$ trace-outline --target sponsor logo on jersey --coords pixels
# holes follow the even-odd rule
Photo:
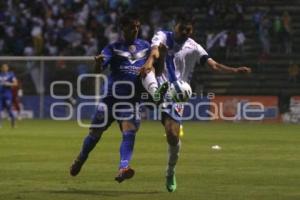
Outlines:
[[[134,45],[130,45],[128,49],[131,54],[135,53],[136,50],[136,46]]]
[[[147,54],[149,50],[150,49],[147,48],[143,49],[137,52],[132,53],[130,52],[117,49],[113,49],[115,54],[119,56],[121,56],[127,58],[130,63],[133,64],[138,61],[144,59],[146,59],[147,55]],[[130,45],[133,46],[135,45]]]

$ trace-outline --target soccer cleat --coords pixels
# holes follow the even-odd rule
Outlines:
[[[127,179],[129,179],[133,177],[135,173],[135,172],[132,168],[128,167],[126,168],[124,168],[119,170],[119,174],[115,177],[115,180],[120,183]]]
[[[183,125],[181,123],[180,125],[180,134],[179,132],[180,137],[183,137],[184,135]]]
[[[86,160],[82,160],[78,157],[79,158],[76,158],[70,168],[70,175],[73,176],[77,176],[79,173],[85,161]]]
[[[154,102],[158,104],[158,105],[162,103],[163,100],[165,95],[169,88],[169,84],[170,83],[166,82],[162,84],[156,91],[154,95],[154,99],[153,97]]]
[[[169,192],[173,192],[175,191],[177,187],[175,174],[171,176],[166,176],[166,187]]]

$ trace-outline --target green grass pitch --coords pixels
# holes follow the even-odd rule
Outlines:
[[[121,135],[116,124],[111,127],[91,154],[89,159],[77,178],[69,177],[69,167],[80,148],[88,129],[78,128],[76,122],[37,121],[20,121],[17,129],[11,130],[6,122],[0,132],[0,200],[26,199],[31,200],[84,200],[89,199],[94,200],[112,199],[139,200],[143,199],[156,200],[216,200],[275,200],[284,199],[289,200],[300,199],[300,125],[272,124],[244,123],[210,123],[188,122],[184,124],[185,134],[182,139],[183,146],[177,169],[178,190],[173,193],[168,193],[165,188],[164,181],[166,158],[166,144],[163,129],[159,122],[143,122],[137,137],[134,155],[131,165],[137,171],[134,178],[119,184],[113,180],[117,172],[119,155],[118,151]],[[212,145],[221,145],[221,150],[211,150]]]

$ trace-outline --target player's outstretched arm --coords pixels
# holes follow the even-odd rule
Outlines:
[[[94,67],[95,73],[101,73],[103,69],[102,64],[103,66],[104,59],[104,55],[100,54],[94,57],[95,62]]]
[[[230,67],[217,62],[211,58],[210,57],[207,61],[208,66],[213,70],[219,72],[236,73],[244,73],[246,74],[251,73],[251,68],[243,66],[239,67]]]
[[[161,44],[160,44],[158,48],[159,52],[159,58],[157,60],[157,65],[155,67],[155,72],[156,76],[160,76],[163,73],[165,65],[165,60],[167,53],[167,47],[165,45]]]
[[[159,54],[159,47],[157,46],[153,46],[151,50],[150,54],[147,60],[141,69],[140,74],[141,72],[141,76],[145,77],[144,76],[148,73],[153,70],[153,65],[155,61],[155,60],[159,59],[160,55]]]
[[[3,84],[5,86],[9,87],[13,87],[17,86],[17,79],[15,78],[13,78],[12,82],[5,81]]]

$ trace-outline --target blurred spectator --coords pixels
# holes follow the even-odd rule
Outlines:
[[[227,32],[229,33],[225,35],[223,35],[220,39],[220,46],[222,46],[222,41],[226,41],[226,59],[237,58],[242,58],[244,54],[244,45],[246,38],[243,32],[241,31],[232,30]]]
[[[93,56],[97,54],[98,52],[97,39],[93,37],[91,33],[89,33],[88,35],[87,33],[85,40],[86,40],[86,44],[84,44],[85,54],[87,56]]]
[[[44,47],[43,39],[42,34],[42,30],[41,26],[37,25],[35,25],[32,29],[31,34],[34,47],[34,48],[36,55],[42,55]]]
[[[245,57],[244,56],[244,44],[246,39],[245,35],[242,31],[238,31],[237,34],[237,46],[240,59],[241,58]]]
[[[141,38],[146,40],[150,40],[152,36],[151,33],[151,27],[148,25],[150,24],[144,23],[141,25],[140,33],[141,31]]]
[[[154,32],[158,31],[161,27],[160,28],[161,18],[162,13],[161,10],[156,6],[155,6],[150,13],[150,23],[154,30]]]
[[[206,21],[206,27],[213,26],[215,25],[216,18],[215,13],[215,8],[213,2],[209,3],[208,6],[206,16],[205,23]],[[210,27],[213,28],[215,27]]]
[[[244,23],[244,10],[243,6],[240,2],[236,2],[235,5],[235,12],[236,10],[235,19],[234,26],[238,28],[242,28]]]
[[[282,22],[279,16],[275,16],[273,22],[273,27],[272,34],[273,32],[274,45],[277,52],[279,52],[281,47],[282,39]]]
[[[228,35],[228,31],[224,30],[220,32],[216,34],[215,34],[212,32],[208,32],[206,36],[207,36],[206,41],[206,49],[209,53],[210,55],[215,56],[217,51],[218,57],[219,55],[221,59],[225,59],[226,55],[226,48]]]
[[[74,53],[74,47],[76,53],[81,52],[81,55],[90,55],[96,51],[95,49],[101,48],[109,42],[115,41],[118,37],[118,30],[115,28],[119,17],[126,9],[134,6],[133,0],[73,0],[62,1],[54,0],[38,0],[36,1],[4,1],[0,3],[0,51],[1,55],[49,55],[53,56],[58,55],[72,55],[69,53]],[[78,46],[82,46],[84,51],[79,50]]]
[[[108,44],[109,42],[110,44],[118,40],[119,36],[118,32],[117,31],[117,27],[116,29],[115,25],[111,24],[112,25],[108,25],[105,30],[104,35],[108,40]]]
[[[261,43],[262,47],[262,54],[267,56],[268,55],[270,54],[270,37],[269,32],[271,27],[271,23],[268,16],[266,15],[264,15],[261,20],[260,22],[259,29],[259,39]]]
[[[285,51],[286,54],[291,54],[292,52],[291,33],[291,18],[288,12],[286,10],[283,14],[282,19],[283,27],[283,31],[282,35],[284,43]]]
[[[253,15],[252,19],[256,30],[257,32],[258,33],[259,33],[260,25],[263,15],[263,12],[260,10],[256,8],[256,10]]]
[[[299,66],[296,64],[292,64],[288,69],[289,77],[289,81],[294,82],[292,83],[296,83],[298,80],[300,72]]]
[[[226,59],[229,59],[233,57],[234,56],[234,52],[236,52],[237,46],[237,34],[235,30],[233,30],[228,32],[228,36],[226,42],[226,47],[227,45],[226,52]]]
[[[71,55],[72,52],[78,55],[91,55],[95,52],[99,53],[104,46],[115,41],[119,38],[119,32],[117,24],[120,16],[129,8],[137,7],[141,4],[146,6],[142,9],[138,9],[142,18],[142,22],[140,35],[143,39],[150,40],[154,32],[162,28],[169,30],[173,28],[174,20],[177,13],[176,6],[183,2],[173,1],[168,5],[173,8],[166,7],[158,1],[140,0],[40,0],[33,1],[22,0],[12,0],[8,1],[1,1],[0,6],[0,55],[43,55],[58,56]],[[216,33],[220,33],[224,30],[228,31],[237,30],[243,30],[247,5],[254,5],[259,1],[249,0],[244,1],[232,0],[228,1],[218,0],[207,0],[203,1],[196,1],[187,3],[186,11],[195,18],[195,39],[200,43],[204,41],[205,32],[210,31]],[[253,20],[265,54],[269,54],[270,51],[269,30],[270,19],[265,19],[265,12],[258,6],[253,16]],[[276,32],[276,40],[281,40],[285,47],[285,52],[289,54],[292,50],[291,37],[291,18],[286,12],[280,19],[282,25],[281,32],[277,25],[278,19],[274,20],[272,31]],[[227,39],[229,43],[228,56],[238,48],[241,56],[243,53],[243,47],[245,35],[241,32],[237,32],[234,40],[226,34],[222,34],[220,38],[215,35],[213,44],[218,44],[219,49],[225,49]],[[226,52],[221,50],[213,53],[225,56]],[[274,13],[278,9],[271,8],[269,13]],[[204,18],[202,12],[206,13]],[[193,4],[198,6],[191,7]]]
[[[219,42],[219,46],[218,55],[219,55],[221,59],[226,59],[226,51],[227,45],[226,47],[227,43],[226,43],[228,36],[228,32],[226,31],[222,31],[220,35]]]

